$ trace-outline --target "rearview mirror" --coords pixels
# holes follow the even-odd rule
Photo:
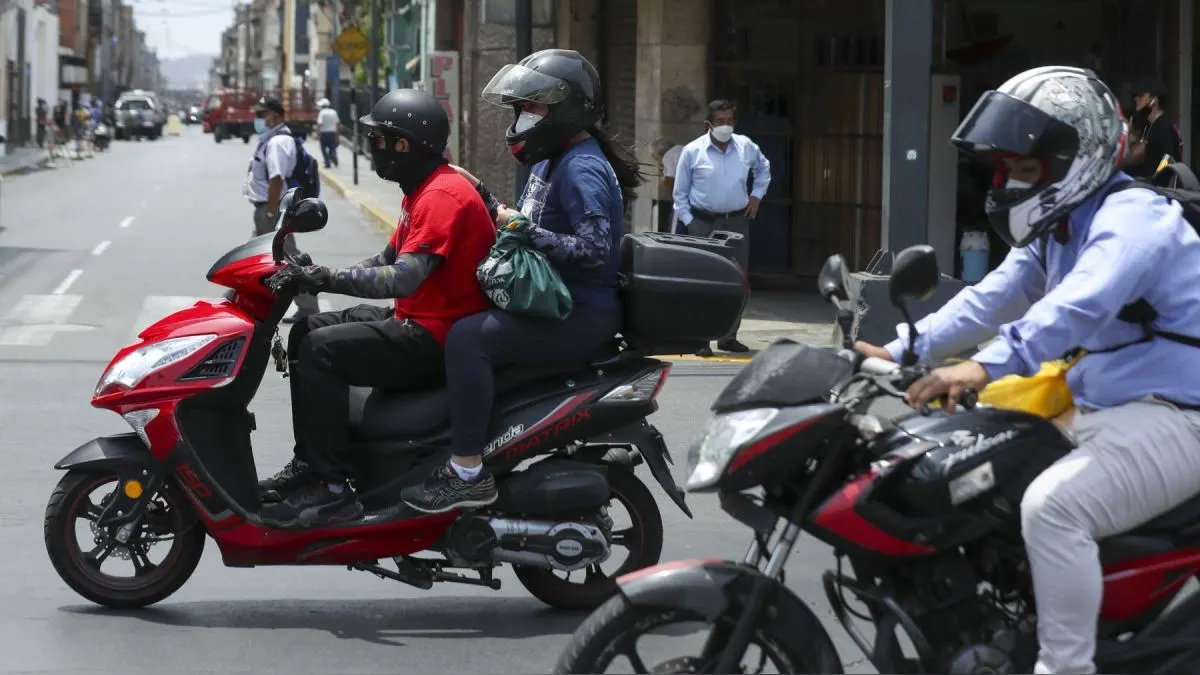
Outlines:
[[[300,233],[314,232],[323,229],[328,221],[328,214],[326,205],[318,198],[306,198],[293,205],[288,221],[291,230]]]
[[[826,301],[837,300],[844,301],[848,299],[847,287],[848,283],[848,275],[844,258],[840,255],[836,254],[829,257],[825,262],[818,275],[818,289],[820,294]]]
[[[890,300],[895,307],[902,308],[906,303],[929,298],[936,290],[939,280],[939,271],[935,251],[930,245],[917,245],[905,249],[896,255],[891,274],[889,288]]]

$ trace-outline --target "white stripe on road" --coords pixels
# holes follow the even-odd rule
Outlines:
[[[199,296],[146,296],[143,301],[141,309],[134,323],[132,337],[136,341],[137,335],[154,323],[177,311],[191,307],[198,301],[206,298]]]
[[[0,321],[0,325],[12,323],[17,325],[0,329],[0,346],[42,346],[48,344],[57,332],[88,329],[88,327],[63,325],[82,301],[83,295],[27,295]]]
[[[128,228],[133,221],[135,216],[128,216],[122,220],[119,225],[120,228]]]
[[[67,276],[52,292],[53,295],[63,295],[83,273],[83,269],[74,269]]]
[[[93,249],[91,254],[94,256],[99,256],[113,243],[109,240],[105,240],[100,243]]]

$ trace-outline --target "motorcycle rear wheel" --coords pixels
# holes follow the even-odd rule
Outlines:
[[[106,543],[97,542],[97,550],[111,543],[92,563],[79,544],[75,527],[77,519],[92,520],[86,514],[95,516],[99,513],[88,497],[107,483],[112,483],[115,490],[120,484],[120,478],[112,472],[69,471],[60,481],[49,499],[44,519],[44,535],[47,552],[56,571],[66,584],[81,596],[97,604],[115,609],[138,609],[154,604],[173,594],[190,578],[201,559],[205,544],[206,533],[192,507],[176,484],[168,482],[157,494],[168,507],[160,512],[159,523],[169,520],[172,538],[168,552],[162,562],[130,581],[106,574],[100,570],[103,560],[119,548],[133,560],[133,547],[116,544],[97,533]],[[139,544],[142,534],[129,541],[131,545]],[[139,560],[146,560],[143,550]]]
[[[553,608],[564,610],[591,610],[601,605],[617,591],[616,577],[658,564],[661,554],[664,536],[661,513],[654,496],[632,470],[610,465],[608,469],[608,479],[612,499],[619,501],[631,516],[633,544],[629,548],[629,556],[612,576],[589,577],[582,583],[576,583],[558,576],[550,569],[527,566],[515,566],[514,571],[518,580],[534,597]]]
[[[578,627],[562,653],[552,672],[556,675],[580,673],[603,673],[619,655],[641,666],[635,672],[672,673],[708,673],[716,664],[716,658],[707,663],[698,657],[682,657],[660,664],[643,664],[635,651],[638,638],[667,625],[682,623],[705,623],[704,617],[680,608],[637,606],[621,595],[616,595],[595,611]],[[782,621],[764,613],[751,638],[751,644],[757,646],[780,673],[838,674],[843,672],[841,661],[827,633],[819,623],[813,626]],[[713,628],[731,631],[741,613],[740,607],[719,618]]]

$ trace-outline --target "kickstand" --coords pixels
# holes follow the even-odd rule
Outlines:
[[[398,570],[393,572],[382,567],[377,564],[358,564],[348,565],[347,569],[370,572],[381,578],[402,582],[423,590],[432,588],[434,581],[433,573],[424,565],[406,556],[398,556],[393,558]]]

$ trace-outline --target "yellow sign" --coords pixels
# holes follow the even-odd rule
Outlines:
[[[343,63],[352,66],[365,59],[370,49],[370,39],[356,26],[349,26],[334,40],[333,47],[341,59]]]

